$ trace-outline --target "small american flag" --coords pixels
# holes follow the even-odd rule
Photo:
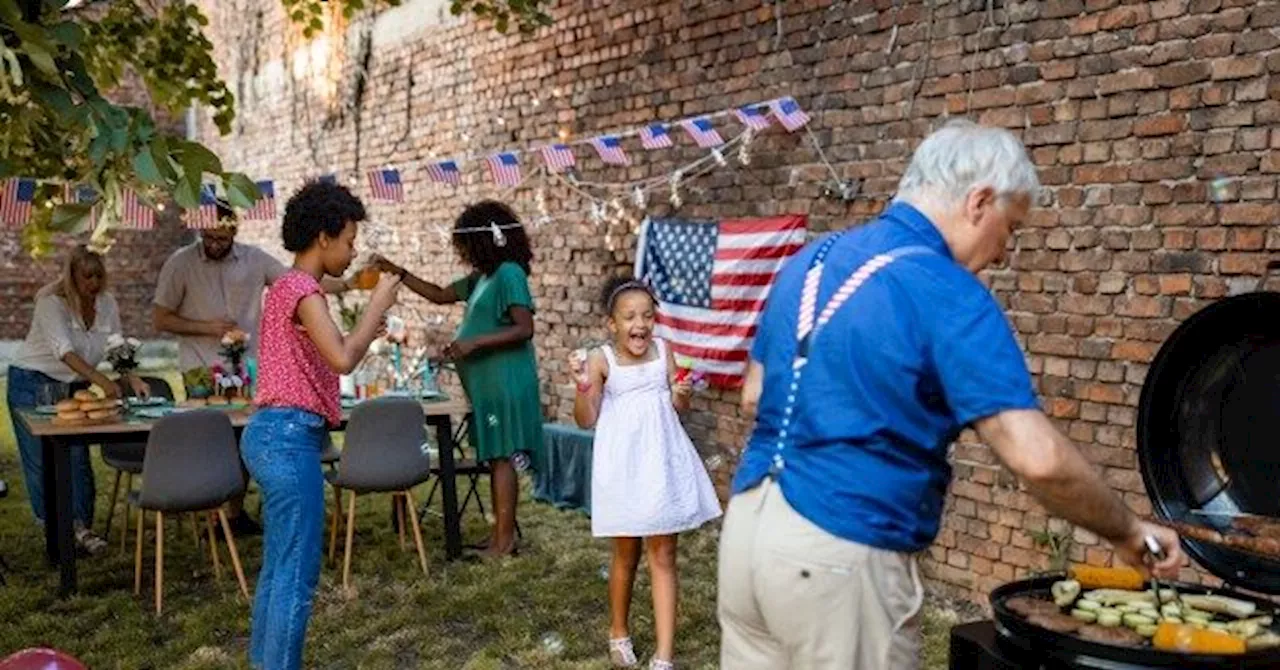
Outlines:
[[[571,148],[563,144],[554,144],[541,147],[541,151],[544,162],[548,169],[554,172],[558,172],[576,165],[576,158]]]
[[[456,161],[451,160],[441,161],[442,162],[431,163],[426,166],[426,170],[430,179],[435,182],[441,183],[445,183],[456,186],[460,184],[461,173]]]
[[[747,127],[755,131],[760,131],[765,130],[771,125],[765,109],[752,105],[733,110],[736,117]]]
[[[723,144],[723,140],[709,120],[705,117],[682,121],[682,124],[688,133],[700,147],[713,147]]]
[[[36,188],[36,180],[24,178],[9,178],[4,181],[3,188],[0,192],[0,221],[12,227],[20,228],[26,225],[30,219]]]
[[[811,119],[808,114],[804,112],[792,97],[786,97],[770,103],[773,113],[788,131],[794,131],[808,123]]]
[[[670,343],[674,352],[693,358],[694,366],[714,386],[733,388],[741,385],[758,320],[776,273],[783,263],[806,243],[807,218],[801,214],[768,218],[714,221],[692,221],[677,219],[652,219],[645,222],[637,252],[636,276],[648,282],[659,298],[656,334]]]
[[[63,200],[66,204],[92,204],[89,216],[89,221],[91,225],[95,225],[100,209],[97,192],[90,186],[83,184],[79,185],[65,184]]]
[[[672,140],[664,124],[652,124],[641,129],[640,134],[642,146],[646,149],[653,149],[668,148],[674,145]]]
[[[244,215],[245,220],[274,220],[276,216],[276,211],[274,182],[270,180],[265,180],[256,182],[260,197]]]
[[[399,171],[394,169],[369,170],[368,178],[374,199],[396,202],[404,202],[404,190]]]
[[[490,156],[486,159],[490,171],[491,177],[496,184],[507,186],[518,186],[521,181],[521,176],[518,158],[514,153],[504,152]]]
[[[183,217],[188,228],[193,229],[211,229],[217,227],[217,204],[214,192],[210,185],[206,184],[202,187],[199,207],[185,211]]]
[[[122,227],[140,230],[150,230],[154,228],[155,216],[154,210],[149,206],[145,202],[133,188],[126,188],[122,190],[121,197]]]
[[[615,136],[602,136],[591,139],[591,143],[605,164],[621,165],[629,165],[630,161],[622,148],[619,138]]]

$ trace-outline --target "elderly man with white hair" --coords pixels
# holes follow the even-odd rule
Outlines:
[[[1176,533],[1138,519],[1042,412],[1023,355],[1000,307],[974,273],[1001,259],[1012,232],[1027,215],[1039,186],[1036,171],[1020,142],[1007,131],[956,120],[931,134],[917,149],[890,206],[874,221],[817,239],[790,259],[777,275],[753,345],[742,405],[757,420],[735,477],[720,543],[718,608],[722,632],[721,667],[734,670],[831,669],[877,670],[919,667],[919,616],[923,595],[914,554],[927,548],[937,534],[951,472],[946,451],[960,431],[969,425],[1048,510],[1107,539],[1126,563],[1143,566],[1147,535],[1160,543],[1166,558],[1150,565],[1156,575],[1174,575],[1183,560]]]

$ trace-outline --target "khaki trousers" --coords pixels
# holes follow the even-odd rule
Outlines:
[[[914,556],[877,549],[832,536],[797,513],[787,502],[772,478],[766,478],[760,486],[732,497],[723,522],[718,569],[718,615],[722,631],[721,666],[722,670],[914,670],[920,667],[923,589]]]

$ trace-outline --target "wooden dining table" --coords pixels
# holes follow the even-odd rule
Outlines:
[[[46,555],[51,565],[57,566],[60,572],[59,596],[74,594],[77,588],[76,559],[72,511],[70,447],[77,444],[145,443],[157,420],[128,413],[116,423],[76,426],[62,426],[53,424],[50,415],[34,410],[18,410],[16,418],[23,421],[30,433],[41,440],[44,468],[45,527]],[[464,416],[472,410],[464,399],[442,397],[438,399],[424,399],[422,403],[427,424],[435,428],[436,433],[443,512],[446,560],[456,560],[462,553],[460,516],[458,508],[452,420],[455,415]],[[220,406],[211,408],[225,411],[230,418],[238,440],[253,411],[251,407]],[[336,430],[345,430],[352,408],[344,403],[341,426]]]

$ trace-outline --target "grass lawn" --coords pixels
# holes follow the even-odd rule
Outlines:
[[[355,595],[345,594],[341,587],[341,550],[336,564],[323,569],[308,637],[306,663],[308,668],[607,668],[606,542],[591,539],[587,517],[524,499],[519,510],[524,539],[520,556],[488,564],[462,562],[444,563],[438,494],[433,515],[424,520],[431,575],[423,577],[411,544],[403,552],[390,522],[387,496],[363,497],[357,507],[357,531],[352,570]],[[153,615],[153,522],[149,516],[141,597],[133,595],[133,528],[126,551],[120,552],[119,511],[113,521],[112,547],[104,556],[79,562],[81,593],[63,602],[55,598],[56,572],[44,564],[42,536],[31,521],[16,451],[6,423],[0,430],[0,476],[10,484],[10,497],[0,500],[0,552],[10,565],[9,584],[0,590],[0,658],[24,647],[47,645],[72,653],[94,669],[195,668],[245,668],[250,606],[238,594],[223,544],[223,580],[214,579],[207,549],[197,547],[186,524],[169,523],[166,536],[164,614]],[[719,636],[715,614],[717,525],[680,538],[681,599],[676,659],[680,668],[716,668]],[[653,628],[648,580],[642,563],[632,615],[632,634],[643,663],[652,650]],[[926,669],[946,668],[947,632],[955,613],[932,606],[926,610]],[[247,538],[237,542],[251,590],[261,561],[261,538]],[[98,529],[102,528],[114,475],[93,452],[98,474]],[[486,526],[472,503],[464,520],[464,542],[483,538]],[[256,491],[246,505],[256,513]],[[420,501],[427,494],[425,485],[415,492]]]

